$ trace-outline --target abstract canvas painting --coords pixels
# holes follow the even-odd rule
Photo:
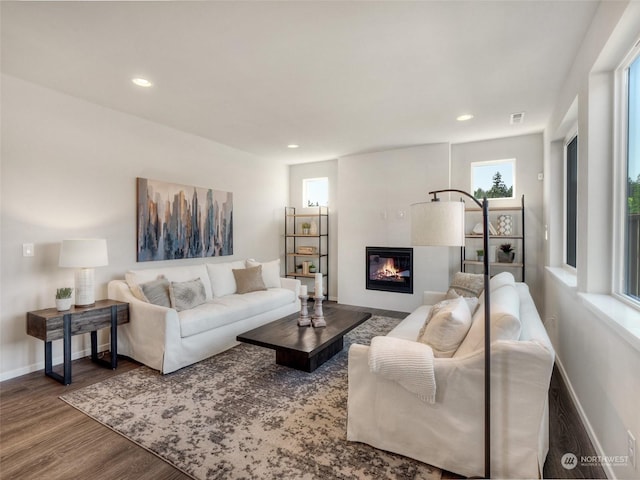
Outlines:
[[[204,257],[233,255],[233,193],[152,180],[144,178],[137,178],[137,262]]]

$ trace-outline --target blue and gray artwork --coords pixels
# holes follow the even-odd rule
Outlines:
[[[138,177],[137,182],[137,262],[189,258],[233,255],[233,193],[203,188],[193,187],[152,180]]]

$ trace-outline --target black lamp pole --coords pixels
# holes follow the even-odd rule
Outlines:
[[[491,388],[490,373],[490,284],[489,241],[488,201],[485,196],[482,202],[478,201],[475,197],[464,191],[456,189],[446,189],[427,192],[434,197],[431,201],[439,201],[437,193],[459,193],[465,195],[470,198],[482,209],[483,217],[484,279],[484,364],[484,383],[485,397],[484,414],[485,430],[484,441],[485,467],[484,478],[489,479],[491,475],[490,470],[490,449],[491,411],[490,392]]]

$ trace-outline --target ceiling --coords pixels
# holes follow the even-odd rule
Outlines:
[[[464,142],[543,131],[558,94],[599,2],[579,1],[435,1],[413,2],[395,1],[217,2],[1,2],[2,71],[10,75],[255,154],[261,158],[292,163],[331,159],[351,154],[439,142]],[[138,75],[153,81],[153,88],[143,89],[130,82]],[[509,115],[524,111],[524,123],[511,126]],[[455,117],[470,112],[476,117],[467,122],[458,122]],[[293,143],[301,145],[296,150],[286,148]]]

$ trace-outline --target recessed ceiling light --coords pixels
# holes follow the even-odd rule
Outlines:
[[[148,80],[143,78],[137,77],[139,78],[133,78],[132,81],[135,85],[142,87],[146,87],[147,88],[152,86],[153,84]]]
[[[299,148],[299,145],[297,144],[290,144],[286,146],[289,147],[287,148],[294,149]]]
[[[457,117],[456,120],[461,122],[470,120],[475,117],[471,114],[464,114]]]

